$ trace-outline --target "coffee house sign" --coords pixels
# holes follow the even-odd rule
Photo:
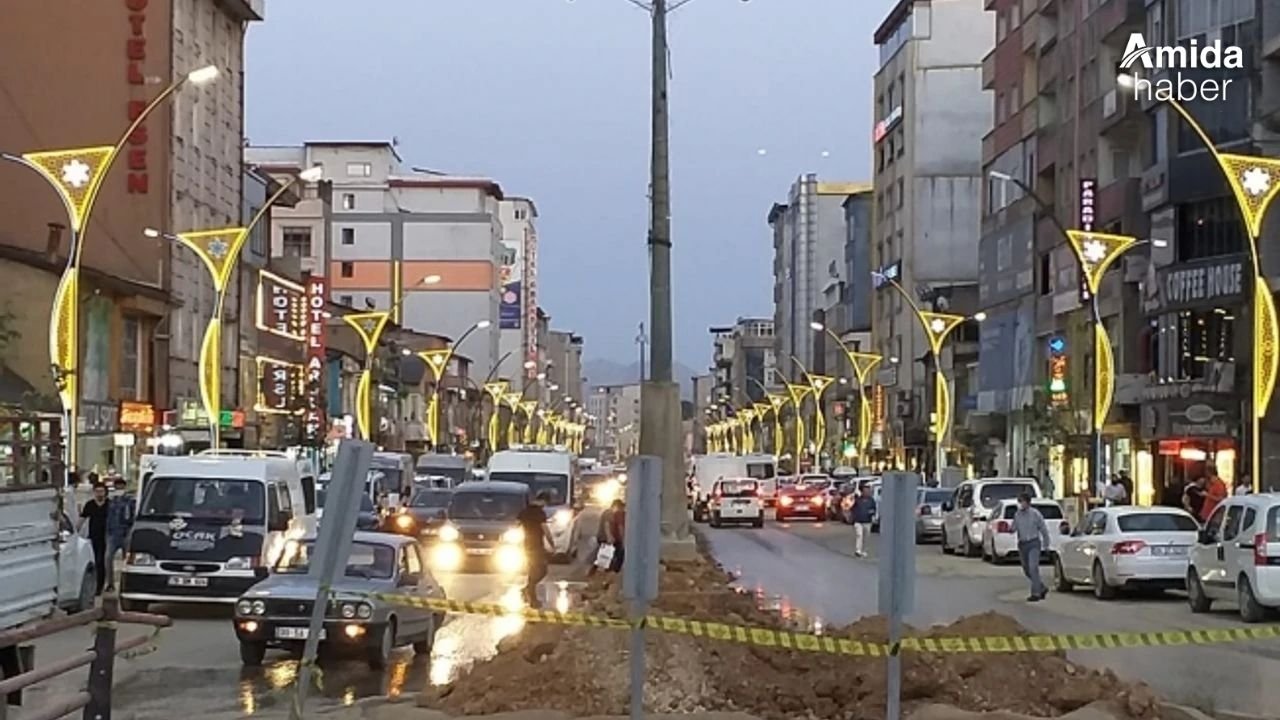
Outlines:
[[[1248,261],[1244,256],[1235,255],[1194,261],[1170,266],[1158,270],[1154,279],[1155,287],[1146,293],[1145,309],[1150,315],[1186,309],[1238,304],[1244,300],[1247,287],[1245,266]]]

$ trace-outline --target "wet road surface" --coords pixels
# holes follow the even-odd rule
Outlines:
[[[1190,613],[1184,598],[1176,594],[1125,597],[1109,602],[1098,601],[1086,590],[1065,595],[1053,593],[1042,603],[1026,603],[1027,585],[1018,566],[992,566],[979,560],[942,555],[936,544],[917,547],[916,607],[908,622],[919,625],[947,622],[966,615],[992,610],[1014,617],[1031,630],[1048,633],[1183,630],[1234,628],[1243,626],[1232,608],[1202,616]],[[729,571],[739,574],[741,586],[758,591],[770,605],[787,608],[803,617],[829,624],[844,624],[876,613],[877,593],[876,535],[870,539],[868,559],[853,558],[853,529],[838,523],[767,523],[763,529],[712,529],[700,525],[717,560]],[[1222,645],[1071,652],[1072,658],[1086,665],[1111,668],[1121,676],[1147,682],[1168,699],[1194,706],[1273,716],[1280,699],[1280,640]],[[1049,565],[1042,567],[1045,582],[1052,576]]]

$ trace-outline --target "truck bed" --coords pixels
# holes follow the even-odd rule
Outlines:
[[[56,490],[51,486],[0,488],[0,577],[5,579],[0,585],[0,629],[8,629],[51,616],[56,604],[57,584],[57,554],[55,544],[59,527],[54,519],[58,507]]]

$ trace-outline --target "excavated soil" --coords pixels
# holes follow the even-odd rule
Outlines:
[[[885,715],[885,659],[838,656],[717,642],[650,632],[647,639],[646,707],[652,712],[741,711],[769,720],[810,717],[877,720]],[[505,641],[494,658],[480,663],[453,684],[426,692],[418,704],[458,715],[479,715],[530,709],[557,710],[579,716],[625,713],[628,702],[628,632],[530,624],[518,635]],[[935,702],[975,711],[1002,710],[1051,718],[1099,701],[1107,702],[1118,716],[1146,720],[1157,716],[1157,699],[1145,685],[1126,683],[1111,673],[1088,669],[1068,661],[1063,652],[967,655],[907,653],[903,661],[903,702],[906,709]],[[731,589],[729,576],[704,559],[697,563],[664,568],[657,613],[735,624],[784,627],[783,618],[759,608],[754,596]],[[932,636],[1029,634],[1014,619],[995,613],[986,613],[910,634]],[[583,593],[583,612],[625,617],[617,576],[592,579]],[[888,631],[882,618],[872,616],[846,627],[826,627],[826,635],[885,643]]]

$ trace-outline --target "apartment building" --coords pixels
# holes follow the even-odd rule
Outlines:
[[[881,57],[874,79],[875,122],[873,136],[876,237],[871,249],[871,264],[878,276],[872,302],[872,350],[886,358],[887,421],[894,459],[912,469],[934,465],[931,433],[935,363],[939,364],[952,386],[950,393],[959,411],[969,405],[968,366],[977,353],[977,329],[969,322],[954,331],[941,358],[932,358],[926,335],[911,306],[971,316],[977,310],[979,199],[982,186],[981,139],[991,126],[991,96],[982,87],[982,61],[994,44],[994,18],[984,10],[984,0],[899,0],[873,35]],[[893,282],[910,294],[910,302],[893,286]]]
[[[501,187],[491,179],[406,169],[395,145],[387,142],[310,142],[294,147],[249,147],[245,152],[246,162],[279,172],[321,166],[331,198],[329,216],[316,218],[324,202],[301,203],[296,216],[282,215],[273,226],[273,252],[301,254],[308,249],[307,265],[325,274],[333,301],[356,308],[389,310],[397,323],[417,332],[442,334],[466,343],[458,351],[473,359],[472,374],[486,377],[500,353],[500,270],[504,255],[500,205],[504,198]]]
[[[522,375],[526,380],[537,373],[521,369],[524,363],[538,360],[536,322],[529,323],[530,310],[536,313],[537,294],[537,237],[535,223],[538,209],[531,199],[518,197],[508,197],[499,202],[500,220],[503,232],[499,283],[501,295],[499,311],[499,357],[507,358],[498,374],[507,378]]]

